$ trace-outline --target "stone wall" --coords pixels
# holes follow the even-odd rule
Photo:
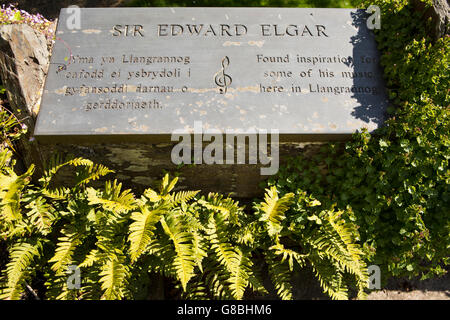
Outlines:
[[[177,166],[171,162],[171,151],[174,144],[168,143],[154,144],[132,143],[110,144],[93,144],[73,145],[69,144],[45,145],[39,145],[39,149],[46,161],[52,152],[69,153],[87,158],[115,170],[114,177],[128,186],[138,190],[150,186],[155,182],[161,179],[165,171],[174,174],[180,174],[178,188],[190,190],[201,190],[205,192],[218,192],[232,195],[238,198],[250,198],[262,195],[263,191],[258,185],[267,177],[260,174],[261,165],[239,164],[216,164],[212,165],[202,164]],[[294,156],[300,153],[310,156],[317,151],[322,143],[280,143],[280,161],[284,161],[290,156]]]

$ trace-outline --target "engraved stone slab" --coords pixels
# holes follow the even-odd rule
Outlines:
[[[201,121],[203,129],[227,130],[279,130],[281,140],[325,140],[345,138],[363,126],[373,131],[382,124],[388,103],[379,67],[379,56],[372,31],[367,29],[365,11],[352,9],[234,8],[81,8],[79,29],[74,28],[73,12],[63,8],[58,23],[56,37],[34,136],[43,141],[139,141],[168,141],[172,132],[182,130],[194,133],[194,121]]]

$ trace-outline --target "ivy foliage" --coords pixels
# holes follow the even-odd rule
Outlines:
[[[449,161],[450,157],[449,84],[449,36],[434,41],[429,35],[430,23],[406,1],[372,1],[364,5],[375,4],[381,7],[381,28],[376,35],[387,87],[392,103],[390,119],[378,130],[371,134],[363,130],[355,134],[350,142],[344,143],[332,143],[324,145],[320,153],[310,159],[300,156],[290,160],[268,184],[276,187],[282,194],[307,192],[322,202],[325,207],[346,210],[345,220],[357,223],[366,263],[380,265],[384,281],[391,276],[420,276],[424,278],[445,273],[445,267],[449,262],[450,236],[450,174]],[[293,215],[298,210],[294,207],[289,210]]]

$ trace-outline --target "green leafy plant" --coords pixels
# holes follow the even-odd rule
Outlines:
[[[430,35],[428,22],[406,1],[372,1],[369,3],[379,5],[382,13],[382,28],[376,34],[389,95],[394,105],[390,108],[391,116],[382,128],[371,134],[364,130],[354,135],[352,140],[346,143],[328,143],[311,159],[300,156],[290,160],[280,171],[278,177],[271,179],[268,184],[277,187],[282,194],[303,190],[316,198],[327,208],[335,208],[349,212],[343,219],[357,224],[366,263],[380,265],[384,281],[391,276],[420,276],[424,278],[445,273],[445,267],[449,262],[450,234],[450,174],[449,161],[450,157],[449,82],[449,36],[434,41]],[[293,206],[288,212],[294,214],[299,210]]]
[[[162,181],[158,191],[148,188],[139,199],[129,190],[122,190],[121,184],[116,181],[107,181],[102,189],[87,187],[88,183],[112,172],[106,168],[81,158],[65,159],[55,157],[37,186],[29,185],[33,167],[19,177],[3,164],[0,179],[2,200],[1,211],[1,233],[8,243],[9,261],[3,275],[2,299],[19,299],[23,294],[25,285],[39,275],[46,278],[44,297],[52,299],[134,299],[143,297],[139,286],[149,285],[149,274],[156,274],[175,281],[181,295],[186,298],[215,298],[242,299],[247,289],[266,293],[260,271],[256,268],[257,252],[262,253],[279,296],[283,298],[292,298],[290,279],[294,260],[302,267],[307,262],[312,263],[324,289],[332,298],[347,298],[346,287],[343,282],[343,273],[356,275],[360,297],[364,296],[363,290],[367,281],[366,269],[360,258],[360,252],[352,238],[352,228],[342,222],[337,213],[326,211],[318,213],[323,221],[313,228],[308,237],[304,232],[306,225],[298,226],[290,219],[285,220],[284,213],[294,201],[292,194],[279,198],[276,188],[269,189],[265,201],[257,205],[256,214],[248,215],[235,201],[217,194],[198,197],[198,191],[173,192],[178,178],[171,180],[167,174]],[[76,176],[71,186],[52,186],[52,180],[59,170],[68,166],[76,168]],[[82,286],[74,291],[67,284],[67,269],[74,264],[82,270]],[[10,155],[5,149],[0,155],[6,160]],[[282,243],[289,238],[291,242],[289,249]]]
[[[280,298],[292,299],[292,273],[308,264],[312,266],[325,292],[335,299],[348,298],[347,287],[354,284],[360,298],[364,298],[364,289],[367,284],[367,272],[354,237],[355,226],[344,222],[340,212],[319,209],[320,204],[317,200],[289,194],[280,197],[275,187],[268,189],[263,202],[255,203],[253,212],[245,212],[244,208],[231,198],[212,193],[200,196],[198,191],[174,191],[178,178],[170,179],[167,173],[157,189],[147,188],[138,199],[131,190],[124,190],[118,180],[106,181],[103,188],[91,187],[92,182],[114,172],[87,159],[54,156],[36,184],[31,183],[34,165],[21,175],[14,173],[14,161],[8,144],[3,144],[0,153],[0,238],[7,246],[8,260],[0,275],[1,299],[19,299],[29,294],[49,299],[145,299],[160,279],[171,285],[179,297],[194,299],[241,299],[252,291],[262,295],[269,292],[264,286],[264,272],[269,275]],[[81,269],[81,287],[70,287],[67,271]],[[74,169],[73,181],[57,182],[56,176],[65,169]],[[5,111],[1,114],[6,134],[13,133],[14,123]],[[310,210],[296,215],[285,215],[290,207],[315,207],[313,216]],[[43,287],[36,293],[31,286],[38,280],[45,280]],[[349,282],[346,275],[353,275],[354,280]]]
[[[289,193],[280,198],[276,187],[271,187],[267,192],[263,203],[255,205],[259,223],[263,221],[263,228],[250,223],[249,227],[254,228],[251,233],[259,235],[263,229],[266,236],[255,239],[266,252],[266,261],[269,267],[269,272],[280,297],[290,298],[292,294],[289,281],[290,275],[296,265],[302,267],[307,264],[311,265],[325,292],[334,299],[348,299],[348,284],[345,280],[345,274],[352,274],[355,280],[359,298],[364,298],[364,289],[367,285],[367,276],[366,267],[361,258],[362,252],[355,241],[357,234],[355,226],[351,223],[346,223],[342,217],[344,211],[324,210],[318,200],[311,197],[307,197],[305,192]],[[295,211],[288,212],[291,204]]]

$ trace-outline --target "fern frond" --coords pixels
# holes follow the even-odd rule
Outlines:
[[[256,267],[258,266],[253,265],[249,273],[249,277],[248,282],[250,288],[255,292],[261,293],[263,294],[267,294],[268,292],[264,286],[262,280],[260,266]]]
[[[311,253],[310,260],[319,279],[322,287],[333,299],[347,299],[347,287],[343,281],[345,272],[352,275],[356,278],[358,290],[358,299],[365,299],[365,294],[364,290],[367,286],[367,281],[368,277],[366,265],[362,259],[362,253],[353,235],[356,231],[354,225],[350,223],[346,223],[342,217],[343,211],[323,210],[318,216],[314,215],[315,220],[320,220],[319,227],[313,231],[306,234],[301,234],[302,242],[308,247]]]
[[[229,282],[230,274],[225,270],[216,261],[212,259],[207,259],[210,260],[206,263],[207,267],[207,271],[204,277],[204,282],[207,286],[209,292],[210,292],[214,299],[232,299],[233,297],[229,287]]]
[[[92,249],[86,256],[84,260],[79,266],[79,268],[81,268],[90,267],[94,265],[94,263],[98,261],[100,253],[98,249]]]
[[[269,248],[269,250],[273,250],[275,255],[278,255],[282,257],[281,262],[285,262],[287,259],[290,271],[293,271],[294,263],[295,260],[302,268],[305,264],[305,260],[308,256],[308,254],[303,255],[293,250],[285,248],[282,244],[278,243],[277,244]]]
[[[279,297],[284,300],[292,300],[292,294],[291,273],[288,266],[283,262],[279,261],[271,252],[265,256],[265,260],[268,266],[268,272],[270,277]]]
[[[188,283],[186,291],[182,293],[182,297],[183,299],[192,300],[207,300],[208,298],[206,285],[200,280],[196,279],[192,280]]]
[[[207,253],[205,249],[205,245],[203,242],[203,238],[201,234],[196,230],[192,232],[193,253],[196,264],[201,272],[203,272],[203,269],[202,262],[205,257],[207,257]]]
[[[79,299],[78,294],[79,296],[80,290],[74,289],[68,289],[68,277],[66,273],[57,275],[53,273],[44,274],[46,279],[45,286],[47,290],[45,294],[46,299],[51,300],[75,300]]]
[[[176,184],[178,180],[178,177],[176,177],[170,181],[169,176],[169,174],[165,174],[165,175],[160,185],[160,193],[162,196],[166,196],[167,195],[172,191]]]
[[[181,283],[184,291],[186,290],[186,286],[190,279],[195,275],[194,270],[196,262],[193,250],[192,237],[189,233],[183,230],[185,228],[175,221],[171,221],[170,226],[166,221],[164,217],[161,217],[161,223],[165,233],[167,234],[172,241],[175,249],[176,255],[174,259],[173,264],[177,274],[177,277]]]
[[[211,245],[210,247],[210,251],[220,264],[224,266],[229,276],[227,280],[231,295],[234,299],[242,299],[245,290],[249,283],[249,279],[251,276],[252,260],[238,247],[233,245],[227,240],[227,236],[225,232],[225,223],[222,216],[212,214],[210,217],[207,230],[207,237]],[[252,278],[254,284],[257,285],[257,280]]]
[[[82,242],[82,235],[72,230],[63,230],[62,233],[64,236],[59,238],[56,250],[54,255],[49,261],[49,263],[53,263],[51,269],[57,273],[55,274],[64,274],[68,265],[72,263],[72,258],[75,250]]]
[[[265,200],[261,205],[261,209],[263,213],[260,218],[260,221],[265,221],[268,228],[268,232],[271,237],[279,233],[283,229],[281,224],[285,217],[285,213],[289,208],[289,206],[292,202],[294,197],[294,193],[289,193],[285,195],[281,198],[278,197],[278,192],[275,186],[272,186],[270,189],[266,189]]]
[[[90,182],[98,179],[110,173],[114,173],[114,170],[111,170],[105,166],[100,164],[92,164],[94,165],[86,166],[77,172],[76,183],[77,187],[78,186],[84,185]]]
[[[202,205],[208,209],[216,212],[220,212],[224,214],[227,218],[228,216],[231,211],[227,208],[225,206],[212,204],[204,200],[199,200],[198,203]]]
[[[235,264],[236,266],[231,275],[228,281],[230,285],[231,292],[234,298],[238,300],[242,299],[246,288],[248,284],[249,275],[252,264],[251,260],[246,256],[243,253],[240,249],[236,249],[236,255],[235,260],[236,258]]]
[[[144,196],[148,198],[151,202],[157,202],[161,200],[162,198],[157,192],[150,188],[146,189],[143,194],[145,195]]]
[[[42,194],[47,197],[54,200],[63,200],[67,199],[70,189],[65,187],[59,187],[57,188],[52,189],[48,188],[42,188]]]
[[[332,299],[339,300],[348,300],[348,291],[347,287],[343,282],[343,276],[340,268],[331,261],[323,258],[320,254],[312,254],[309,256],[309,260],[324,292],[328,294]]]
[[[324,291],[334,299],[348,299],[347,286],[344,281],[344,274],[349,273],[355,277],[358,285],[358,297],[363,299],[365,295],[364,289],[367,285],[368,276],[365,264],[361,259],[362,253],[353,236],[355,231],[353,225],[346,223],[342,216],[343,211],[323,210],[315,219],[320,220],[319,227],[311,232],[301,235],[303,244],[308,247],[310,252],[309,259]]]
[[[26,207],[31,210],[26,213],[31,223],[34,226],[44,235],[48,234],[50,232],[51,226],[56,214],[52,206],[46,203],[45,199],[41,197],[37,197],[30,202]]]
[[[355,232],[353,224],[346,223],[344,219],[340,218],[342,211],[338,211],[336,212],[331,212],[326,220],[328,221],[329,225],[335,233],[336,237],[339,242],[335,242],[341,251],[347,253],[358,266],[362,262],[361,257],[363,253],[359,246],[354,239],[353,234]],[[364,276],[358,272],[361,270],[354,270],[354,274],[358,274]],[[324,227],[328,227],[327,223]],[[349,267],[349,272],[352,272]]]
[[[193,199],[200,191],[181,191],[172,195],[171,204],[173,206],[175,206],[183,202],[187,202]]]
[[[211,215],[208,223],[208,227],[206,231],[208,239],[211,245],[210,247],[210,251],[217,256],[217,261],[227,268],[228,272],[233,273],[239,266],[239,258],[234,246],[227,241],[227,236],[223,234],[224,226],[224,221],[217,216],[217,218],[213,215]]]
[[[122,253],[110,253],[106,261],[103,265],[101,269],[100,276],[101,287],[104,292],[101,298],[105,300],[120,300],[125,296],[126,292],[127,279],[129,276],[129,272],[128,267],[125,263],[125,259]]]
[[[162,207],[158,207],[155,209],[150,209],[146,206],[141,206],[140,211],[132,213],[131,218],[134,222],[129,227],[130,232],[129,239],[131,245],[129,250],[130,252],[132,262],[136,260],[142,253],[150,242],[151,238],[154,234],[153,232],[156,228],[156,224],[160,221],[161,216],[165,213],[165,209]]]
[[[85,166],[89,167],[95,164],[90,160],[79,157],[80,158],[74,158],[70,155],[65,158],[65,160],[61,154],[54,154],[51,158],[48,164],[45,165],[44,176],[40,180],[44,188],[47,188],[50,183],[52,179],[61,168],[66,166],[71,165],[75,167],[81,166]]]
[[[28,270],[35,258],[40,255],[41,245],[39,242],[35,244],[23,242],[19,242],[12,247],[10,252],[10,261],[7,265],[6,274],[7,278],[6,287],[2,291],[0,299],[11,300],[16,300],[20,299],[23,292],[23,285],[28,275]]]
[[[203,198],[198,200],[198,204],[199,204],[208,209],[214,212],[222,213],[223,219],[230,220],[233,224],[239,225],[239,219],[238,215],[240,214],[242,210],[239,206],[239,203],[228,197],[226,198],[222,195],[215,193],[209,193],[205,201]]]
[[[157,273],[164,276],[173,278],[178,279],[177,271],[173,263],[174,260],[177,253],[175,251],[171,239],[167,237],[161,237],[157,239],[152,239],[149,245],[146,252],[149,255],[145,255],[145,262],[148,266],[148,271]]]
[[[362,299],[365,298],[364,290],[367,286],[368,274],[366,265],[362,259],[362,251],[353,237],[353,233],[355,232],[353,225],[345,222],[341,217],[342,212],[340,211],[327,212],[324,218],[325,223],[322,230],[325,234],[325,236],[316,240],[315,244],[329,258],[337,262],[342,269],[356,277],[358,288],[358,298]]]
[[[22,219],[22,215],[20,211],[20,201],[22,189],[27,185],[34,171],[34,165],[31,165],[27,171],[23,175],[17,176],[12,170],[9,176],[0,174],[0,213],[3,218],[7,221],[13,221]]]
[[[248,223],[244,223],[240,231],[237,235],[237,242],[241,244],[244,244],[248,246],[253,246],[258,236],[264,233],[263,226],[257,221],[253,221]]]
[[[13,222],[15,223],[10,223],[6,222],[1,226],[8,228],[5,237],[13,239],[15,237],[28,237],[33,231],[33,226],[29,224],[30,223],[26,220],[21,220],[17,221]]]
[[[104,191],[99,195],[95,189],[91,188],[87,188],[87,196],[90,204],[100,204],[105,210],[112,211],[119,213],[124,213],[134,209],[137,207],[135,199],[133,194],[130,189],[125,190],[121,193],[121,188],[122,184],[117,182],[117,180],[112,181],[114,182],[108,181],[106,182]]]

